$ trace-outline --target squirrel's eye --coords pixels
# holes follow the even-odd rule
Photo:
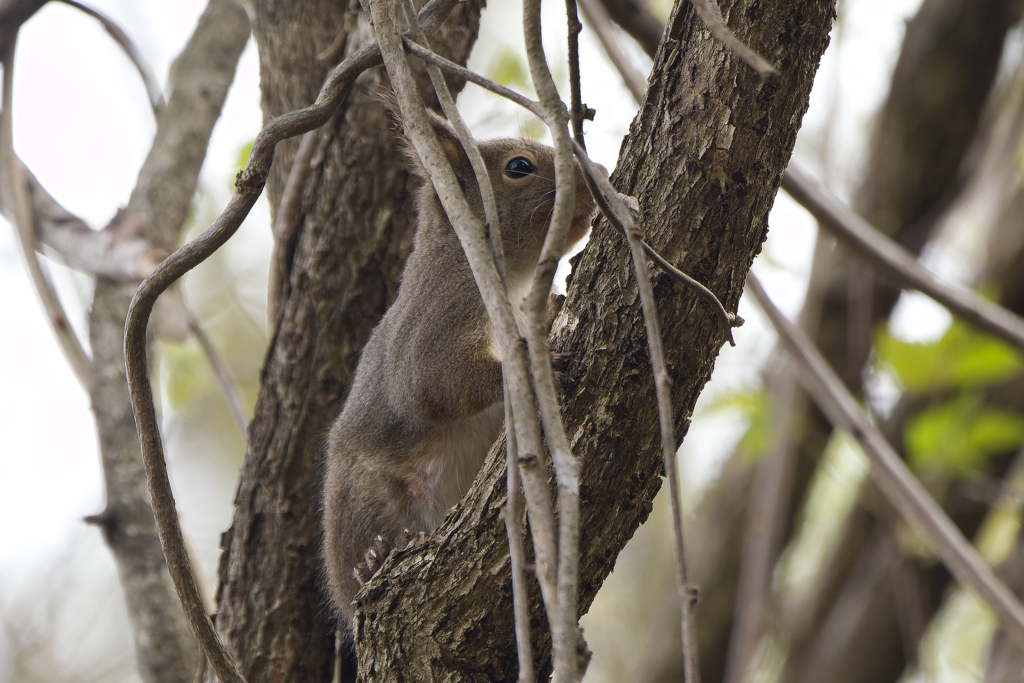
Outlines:
[[[520,179],[532,174],[536,171],[535,166],[527,159],[523,157],[516,157],[509,161],[505,169],[506,175],[513,179]]]

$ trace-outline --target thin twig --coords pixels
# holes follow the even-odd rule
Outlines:
[[[419,45],[408,37],[403,37],[403,45],[408,52],[455,75],[520,105],[538,117],[542,119],[543,113],[538,103],[514,91],[453,62]]]
[[[692,4],[708,30],[754,70],[766,82],[773,82],[779,78],[779,73],[770,63],[737,38],[726,25],[722,16],[716,0],[690,0]]]
[[[513,596],[513,606],[519,668],[518,683],[536,683],[534,667],[530,625],[529,600],[529,592],[526,581],[525,562],[525,551],[521,525],[522,513],[521,485],[518,456],[518,446],[515,430],[515,422],[508,388],[506,385],[504,392],[505,427],[507,472],[506,477],[506,489],[507,501],[505,511],[505,524],[509,541]]]
[[[944,281],[927,270],[907,251],[857,215],[792,162],[783,177],[782,188],[815,217],[821,225],[856,249],[876,266],[897,280],[925,294],[965,320],[1024,350],[1024,319],[968,289]]]
[[[490,240],[493,260],[500,279],[505,284],[505,258],[501,235],[500,216],[488,170],[474,138],[459,111],[442,73],[438,66],[428,63],[427,70],[443,111],[456,133],[469,160],[477,180],[485,215],[485,228]],[[403,6],[414,40],[430,51],[429,42],[417,20],[415,7],[410,0],[406,0]]]
[[[697,596],[695,590],[689,583],[685,553],[678,485],[678,470],[675,451],[676,445],[670,390],[671,381],[665,363],[655,301],[647,270],[640,230],[635,224],[629,211],[606,177],[582,150],[576,149],[577,157],[592,185],[592,196],[603,199],[608,209],[606,216],[612,223],[617,223],[626,235],[634,265],[643,310],[657,397],[664,466],[669,483],[671,512],[673,520],[676,585],[681,612],[681,627],[685,682],[699,683],[699,667],[694,610]]]
[[[571,104],[570,105],[570,120],[572,125],[574,141],[582,147],[586,148],[582,123],[587,114],[586,110],[582,102],[581,83],[579,59],[579,35],[582,30],[582,25],[579,20],[577,10],[577,0],[565,0],[566,6],[568,33],[568,55]]]
[[[326,123],[344,100],[356,78],[365,70],[382,62],[379,46],[371,45],[344,61],[329,74],[313,106],[276,118],[265,126],[257,137],[245,168],[237,176],[235,193],[217,220],[198,237],[172,254],[143,281],[132,300],[125,327],[125,354],[129,388],[147,474],[154,513],[169,570],[190,626],[213,671],[222,683],[243,683],[243,678],[223,645],[206,612],[184,544],[167,473],[148,369],[146,330],[156,298],[184,274],[208,258],[234,234],[255,203],[263,189],[277,142],[310,131]],[[431,0],[419,14],[426,33],[433,34],[458,0]]]
[[[647,88],[647,81],[640,72],[636,70],[631,61],[622,48],[607,13],[602,5],[596,0],[579,0],[581,8],[589,24],[596,34],[610,60],[618,71],[637,104],[641,102]]]
[[[165,103],[159,83],[155,75],[144,59],[139,49],[117,23],[102,13],[75,0],[58,0],[77,9],[97,20],[120,47],[139,73],[142,79],[148,95],[154,115],[158,116]]]
[[[0,114],[0,158],[1,173],[6,177],[5,188],[0,188],[7,198],[3,203],[12,207],[11,216],[17,238],[29,272],[34,289],[39,297],[61,349],[77,379],[84,389],[89,390],[91,374],[91,363],[67,316],[52,284],[43,271],[36,255],[37,250],[32,207],[21,172],[21,165],[15,156],[13,145],[13,79],[16,35],[6,44],[3,56],[3,107]]]
[[[774,305],[753,274],[747,277],[747,285],[779,336],[781,342],[794,359],[800,381],[834,426],[845,430],[859,443],[871,462],[870,474],[875,484],[906,522],[917,529],[956,578],[970,588],[992,608],[1008,633],[1024,645],[1024,607],[1007,587],[999,580],[941,508],[929,495],[855,401],[836,374],[802,331],[786,319]]]
[[[645,241],[640,242],[645,251],[659,267],[691,288],[711,306],[717,316],[722,334],[732,347],[736,345],[732,333],[732,328],[742,326],[744,322],[743,318],[726,310],[716,295],[702,284],[668,262]]]
[[[576,166],[573,159],[573,143],[568,129],[569,115],[558,93],[549,69],[543,47],[540,0],[523,0],[523,23],[525,44],[532,80],[541,104],[544,120],[552,136],[554,151],[555,197],[549,225],[528,296],[522,306],[529,318],[526,331],[531,371],[544,433],[555,469],[558,501],[558,520],[557,607],[553,615],[549,604],[548,611],[552,625],[553,679],[554,683],[578,683],[577,645],[582,637],[578,624],[579,511],[579,486],[581,465],[573,453],[562,421],[551,366],[550,353],[547,341],[546,309],[554,275],[566,241],[576,203],[575,194]]]

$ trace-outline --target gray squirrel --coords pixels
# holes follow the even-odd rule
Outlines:
[[[411,144],[400,139],[412,171],[422,181],[417,198],[418,219],[413,249],[404,270],[398,296],[366,342],[344,407],[332,426],[328,438],[323,513],[325,566],[330,597],[346,638],[351,639],[354,594],[377,572],[395,538],[402,547],[409,532],[432,532],[470,487],[503,423],[502,372],[494,334],[462,247]],[[527,140],[504,139],[478,143],[489,173],[500,217],[508,293],[521,330],[524,323],[519,305],[528,290],[548,227],[554,199],[554,160],[552,148]],[[426,111],[475,216],[485,219],[475,174],[457,136],[447,121]],[[573,218],[564,249],[568,250],[587,233],[595,208],[577,164]]]

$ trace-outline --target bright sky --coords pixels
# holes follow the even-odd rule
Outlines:
[[[103,497],[96,437],[87,398],[64,362],[28,281],[9,226],[0,223],[0,318],[6,327],[0,343],[0,577],[27,576],[56,557],[81,525],[81,517],[101,510]],[[133,68],[95,22],[67,6],[50,3],[26,25],[19,39],[15,94],[15,145],[17,152],[58,201],[95,227],[101,227],[127,199],[155,129],[145,93]],[[844,194],[858,167],[871,112],[883,95],[906,20],[914,12],[920,0],[842,0],[843,41],[834,41],[823,62],[797,152],[807,167],[819,169],[818,149],[827,117],[834,113],[833,154],[827,168],[837,190]],[[755,268],[786,312],[796,313],[802,301],[814,235],[813,221],[781,193],[770,219],[771,233],[767,248]],[[141,3],[134,0],[90,0],[90,4],[117,20],[138,45],[161,80],[189,34],[203,3],[198,0]],[[587,131],[595,159],[611,168],[635,108],[588,31],[583,32],[583,99],[599,112]],[[239,148],[254,137],[260,124],[257,63],[251,44],[244,56],[222,120],[215,133],[202,179],[227,199],[226,191]],[[765,356],[772,342],[748,304],[740,310],[749,323],[737,333],[738,349],[724,349],[710,392],[749,384],[757,372],[756,359]],[[714,472],[712,462],[730,449],[742,426],[721,415],[696,421],[684,448],[687,462],[705,463],[689,467],[691,488]],[[515,3],[492,3],[479,44],[487,46],[507,42],[518,48],[522,37],[505,30],[517,20]],[[82,323],[90,294],[85,279],[58,270],[56,277],[73,322]],[[495,127],[478,94],[470,91],[468,120],[486,135],[517,135],[515,115]],[[222,529],[229,522],[229,497],[210,524]],[[255,258],[266,258],[266,232],[253,239]],[[550,41],[549,57],[564,53],[557,36]],[[485,70],[490,57],[476,54],[472,65]],[[545,5],[555,15],[562,11],[562,2]],[[216,545],[201,550],[205,556],[216,557]],[[266,230],[265,222],[252,230]]]

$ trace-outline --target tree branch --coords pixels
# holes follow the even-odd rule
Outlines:
[[[871,476],[873,481],[906,522],[914,526],[927,540],[932,548],[954,575],[978,594],[995,611],[1004,629],[1024,645],[1024,607],[984,562],[945,513],[928,494],[885,439],[871,423],[835,373],[802,332],[782,316],[752,273],[747,279],[748,286],[798,368],[800,381],[836,427],[846,430],[861,446],[871,462]]]
[[[1024,350],[1024,320],[1006,309],[967,289],[945,282],[927,270],[908,252],[854,213],[797,166],[791,163],[783,177],[782,187],[813,215],[822,226],[854,248],[871,262],[899,282],[905,283],[927,295],[967,321]]]
[[[648,84],[642,74],[638,72],[622,48],[611,24],[607,13],[599,0],[578,0],[588,22],[598,37],[611,62],[622,77],[634,100],[639,104],[642,100]]]

